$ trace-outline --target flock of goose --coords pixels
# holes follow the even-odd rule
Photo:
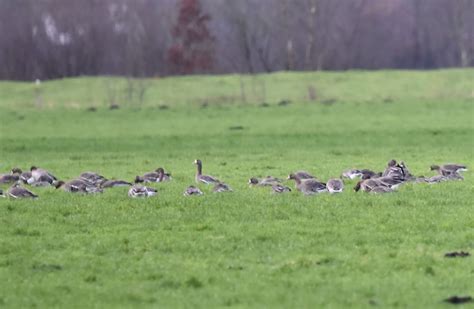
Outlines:
[[[344,190],[344,179],[360,179],[354,187],[354,192],[360,190],[371,193],[383,193],[392,192],[403,183],[410,182],[438,183],[444,181],[464,179],[460,173],[467,170],[465,165],[458,164],[432,165],[431,170],[439,173],[431,177],[417,176],[412,175],[403,161],[399,163],[395,160],[390,160],[384,171],[379,173],[366,169],[351,169],[343,172],[340,178],[334,178],[324,182],[307,172],[301,171],[291,173],[287,179],[294,180],[296,189],[306,195],[310,195],[324,192],[339,193]],[[73,193],[99,193],[108,188],[124,186],[130,187],[128,197],[148,197],[156,195],[158,191],[154,188],[143,185],[143,183],[150,183],[171,181],[171,174],[165,172],[164,168],[159,168],[154,171],[136,177],[133,184],[129,181],[109,179],[95,172],[84,172],[77,178],[66,182],[62,181],[46,170],[33,166],[27,173],[18,168],[13,168],[9,174],[0,175],[0,184],[13,184],[5,193],[0,189],[0,196],[14,198],[37,198],[38,196],[22,185],[29,185],[34,187],[43,186],[53,186],[58,189]],[[227,192],[232,191],[231,187],[225,183],[212,176],[202,174],[202,161],[198,159],[193,162],[196,166],[195,182],[199,184],[214,185],[212,192]],[[261,179],[249,178],[249,186],[270,187],[273,193],[281,193],[290,192],[291,188],[284,185],[283,180],[270,176]],[[203,195],[202,191],[196,186],[190,185],[184,192],[184,196]]]

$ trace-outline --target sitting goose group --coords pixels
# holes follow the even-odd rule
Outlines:
[[[383,172],[375,172],[368,169],[350,169],[342,173],[340,178],[333,178],[324,183],[306,171],[299,171],[289,174],[286,180],[294,180],[296,190],[306,195],[312,195],[327,192],[332,194],[341,193],[344,189],[344,178],[349,180],[360,178],[354,187],[354,191],[363,191],[376,194],[392,192],[405,182],[427,183],[432,184],[452,180],[463,180],[461,173],[468,170],[465,165],[457,164],[431,165],[430,170],[439,172],[436,176],[426,177],[422,176],[416,177],[411,173],[403,161],[390,160]],[[37,198],[38,196],[20,184],[34,186],[51,186],[72,193],[83,193],[87,194],[100,193],[105,189],[125,186],[129,187],[128,196],[133,198],[138,197],[151,197],[158,193],[157,189],[145,186],[141,183],[158,183],[171,181],[171,174],[160,167],[153,171],[135,177],[135,184],[124,180],[109,179],[95,172],[84,172],[76,178],[66,182],[60,180],[47,170],[32,166],[27,173],[18,168],[13,168],[8,174],[0,175],[0,184],[13,184],[6,192],[0,189],[0,197],[8,196],[15,199],[22,198]],[[202,161],[197,159],[193,162],[196,166],[195,180],[197,184],[213,185],[212,192],[233,192],[232,188],[227,184],[212,176],[202,174]],[[261,179],[251,177],[248,182],[251,187],[270,187],[273,193],[282,193],[291,192],[291,188],[283,184],[283,180],[272,176],[268,176]],[[191,185],[183,192],[184,196],[202,195],[203,191],[199,187]]]

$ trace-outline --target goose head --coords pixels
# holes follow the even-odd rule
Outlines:
[[[393,167],[397,165],[397,164],[396,160],[393,159],[391,160],[387,163],[388,168],[389,167]]]
[[[58,183],[57,181],[55,185],[54,185],[56,189],[58,189],[64,186],[65,184],[65,182],[63,181],[58,181]]]
[[[38,169],[36,166],[31,166],[30,171],[34,171]]]
[[[22,170],[19,168],[15,168],[17,167],[13,168],[12,167],[11,173],[12,175],[17,174],[21,175],[22,174]]]
[[[430,170],[439,170],[440,168],[440,166],[436,165],[431,165]]]
[[[142,177],[138,176],[136,176],[134,182],[136,183],[140,183],[144,182],[144,179]]]
[[[251,185],[255,185],[259,183],[258,179],[253,177],[249,179],[248,183]]]
[[[362,180],[358,182],[353,189],[354,189],[354,192],[358,192],[361,188],[361,183],[364,181]]]

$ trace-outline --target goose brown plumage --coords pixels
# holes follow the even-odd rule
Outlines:
[[[7,192],[7,195],[12,198],[18,199],[25,198],[36,198],[39,196],[35,194],[27,189],[23,187],[21,187],[19,183],[16,183],[10,187]]]
[[[195,179],[197,183],[201,182],[205,184],[217,184],[221,183],[218,179],[212,176],[208,175],[203,175],[202,172],[202,161],[198,159],[197,158],[194,162],[195,165],[196,163],[197,169]]]
[[[318,181],[315,179],[302,179],[298,176],[294,174],[290,174],[287,179],[291,179],[295,180],[296,189],[306,195],[310,195],[323,192],[327,192],[326,184]]]

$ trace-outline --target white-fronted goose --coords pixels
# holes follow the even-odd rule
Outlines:
[[[450,163],[451,164],[440,165],[442,166],[437,165],[433,165],[429,168],[432,170],[436,170],[440,175],[447,176],[454,173],[458,173],[462,172],[467,171],[467,167],[465,165]]]
[[[312,179],[316,179],[318,178],[309,173],[305,171],[298,171],[291,174],[293,174],[294,175],[300,179],[301,180]]]
[[[382,176],[382,172],[378,172],[378,173],[368,169],[363,169],[361,170],[360,170],[362,174],[362,179],[367,179],[380,177]]]
[[[357,169],[350,169],[342,172],[341,177],[351,179],[360,178],[362,177],[362,173],[361,170]]]
[[[81,178],[77,179],[75,179],[67,182],[61,181],[57,182],[55,185],[56,189],[62,188],[64,191],[72,193],[102,193],[103,191],[86,180]]]
[[[287,179],[291,179],[295,180],[296,188],[301,192],[306,195],[310,195],[323,192],[327,192],[326,184],[318,181],[315,179],[302,179],[298,176],[295,174],[290,174]]]
[[[279,184],[274,184],[276,185],[272,185],[272,192],[275,193],[279,194],[282,193],[291,192],[291,189],[289,187]]]
[[[412,174],[411,173],[406,165],[402,160],[399,165],[403,174],[404,180],[410,181],[415,180],[416,180],[416,177]]]
[[[20,180],[25,184],[27,184],[29,179],[32,177],[31,171],[24,171],[26,172],[22,172],[20,176]]]
[[[376,178],[374,179],[385,186],[392,188],[390,189],[395,189],[404,182],[404,179],[402,177],[392,176],[394,177],[386,176],[384,177]]]
[[[194,162],[195,165],[196,163],[197,169],[195,179],[197,183],[201,182],[205,184],[219,184],[220,182],[218,179],[212,176],[208,175],[203,175],[202,172],[202,164],[201,160],[197,159]]]
[[[135,183],[140,183],[161,182],[170,181],[171,179],[171,174],[169,173],[165,173],[164,169],[160,167],[155,170],[155,171],[147,173],[146,173],[142,176],[136,176],[135,181]]]
[[[9,174],[6,174],[0,175],[0,184],[4,184],[15,183],[19,181],[22,172],[21,169],[15,168],[13,168]]]
[[[103,176],[95,172],[89,172],[91,171],[87,172],[83,172],[79,177],[81,179],[83,179],[92,184],[99,186],[106,181],[107,181],[106,177]]]
[[[250,185],[261,186],[271,186],[279,184],[283,181],[279,179],[271,176],[268,176],[260,180],[257,178],[251,178],[249,179],[249,183]]]
[[[203,193],[200,189],[196,187],[191,185],[184,191],[183,195],[186,196],[198,195],[202,195]]]
[[[326,184],[327,189],[331,194],[336,193],[340,193],[342,192],[344,188],[344,184],[342,180],[337,178],[335,179],[330,179]]]
[[[27,181],[29,184],[33,184],[35,182],[47,182],[51,184],[53,184],[57,182],[57,178],[49,172],[43,169],[39,168],[35,166],[32,166],[30,170],[32,175],[32,177]]]
[[[138,185],[133,185],[128,192],[128,196],[133,198],[142,197],[148,197],[156,195],[158,191],[156,189],[144,186]]]
[[[354,188],[354,191],[357,192],[361,190],[365,191],[366,192],[370,192],[376,188],[379,187],[385,187],[390,189],[390,187],[384,183],[379,181],[380,180],[376,179],[371,178],[371,179],[362,180],[358,182]]]
[[[395,191],[391,188],[384,186],[376,186],[378,187],[374,187],[370,192],[372,194],[378,194],[394,192]]]
[[[216,193],[223,192],[231,192],[233,191],[227,184],[223,183],[216,183],[212,191]]]
[[[386,168],[382,174],[382,177],[387,177],[385,176],[391,177],[395,176],[404,178],[404,172],[402,168],[397,162],[396,160],[392,159],[387,163],[387,167]]]
[[[132,183],[122,180],[106,180],[100,184],[100,187],[106,189],[104,188],[121,187],[128,186],[132,186]]]
[[[436,175],[425,179],[425,183],[426,182],[430,184],[438,183],[449,180],[448,179],[447,176],[440,175]]]
[[[26,198],[37,198],[38,196],[32,192],[27,189],[23,187],[21,187],[19,183],[16,183],[8,189],[7,194],[9,197],[17,199]]]

